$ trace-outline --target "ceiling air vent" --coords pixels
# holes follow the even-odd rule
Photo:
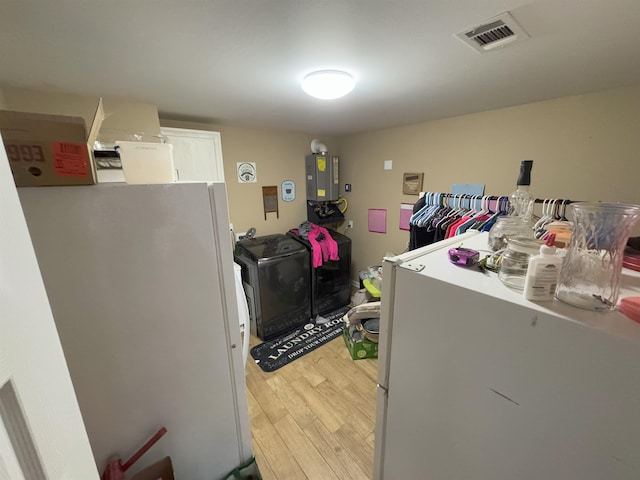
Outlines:
[[[505,12],[481,25],[476,26],[461,33],[457,34],[457,37],[479,52],[482,53],[521,41],[530,36],[520,27],[509,13]]]

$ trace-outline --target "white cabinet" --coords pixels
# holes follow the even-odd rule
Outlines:
[[[640,474],[640,419],[640,326],[616,311],[601,313],[578,309],[555,300],[536,303],[525,300],[522,294],[504,286],[493,273],[484,275],[475,269],[467,269],[449,263],[447,249],[459,245],[478,250],[487,249],[487,233],[474,236],[456,237],[397,257],[385,259],[379,358],[378,416],[376,420],[376,479],[573,480],[637,480]],[[640,274],[624,270],[622,296],[640,296]]]
[[[212,182],[224,180],[223,161],[220,132],[194,130],[177,128],[161,127],[161,133],[173,147],[173,156],[177,182],[202,181]]]
[[[242,355],[237,345],[241,344],[224,183],[194,183],[166,185],[100,185],[88,187],[21,188],[20,197],[51,307],[95,459],[100,470],[114,453],[126,456],[163,424],[169,433],[140,459],[137,470],[170,454],[178,479],[204,480],[227,478],[225,474],[251,458],[251,440]],[[51,479],[90,480],[98,475],[47,476]],[[17,337],[15,350],[24,343]],[[50,410],[55,413],[58,405],[51,403]]]
[[[69,479],[98,480],[98,474],[85,428],[49,304],[32,244],[2,141],[0,137],[0,317],[0,480],[33,479]],[[49,190],[49,187],[36,187],[28,190]]]

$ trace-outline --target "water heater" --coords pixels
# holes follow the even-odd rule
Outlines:
[[[306,182],[307,200],[315,202],[333,202],[339,200],[339,157],[325,152],[313,153],[305,157],[306,167]]]

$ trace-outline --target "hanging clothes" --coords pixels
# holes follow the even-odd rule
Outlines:
[[[410,223],[409,251],[441,240],[459,235],[471,229],[482,230],[491,226],[497,216],[506,213],[507,197],[497,197],[426,192],[414,206]],[[490,208],[491,201],[495,201],[495,208]]]
[[[338,244],[331,236],[328,230],[325,228],[307,221],[300,225],[298,229],[291,229],[290,231],[308,240],[311,245],[312,263],[313,268],[317,268],[322,266],[325,261],[339,261]]]
[[[409,250],[412,250],[428,244],[433,243],[435,232],[430,232],[425,228],[419,227],[416,223],[416,215],[426,207],[426,194],[417,201],[412,210],[413,214],[410,220],[409,241]]]

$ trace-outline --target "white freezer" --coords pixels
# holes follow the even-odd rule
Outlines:
[[[102,471],[108,458],[116,453],[125,460],[164,424],[169,432],[131,469],[136,470],[168,454],[172,457],[177,479],[204,480],[219,478],[251,457],[251,442],[226,195],[225,184],[192,183],[161,185],[106,184],[82,187],[20,188],[19,194],[98,469]]]
[[[605,314],[578,309],[557,301],[535,303],[527,301],[521,294],[504,286],[494,273],[485,275],[476,270],[455,266],[448,261],[447,249],[462,244],[466,247],[487,251],[487,234],[471,233],[384,261],[375,456],[375,479],[574,480],[637,480],[640,473],[640,325],[614,311]],[[640,295],[640,274],[625,270],[621,297]]]

